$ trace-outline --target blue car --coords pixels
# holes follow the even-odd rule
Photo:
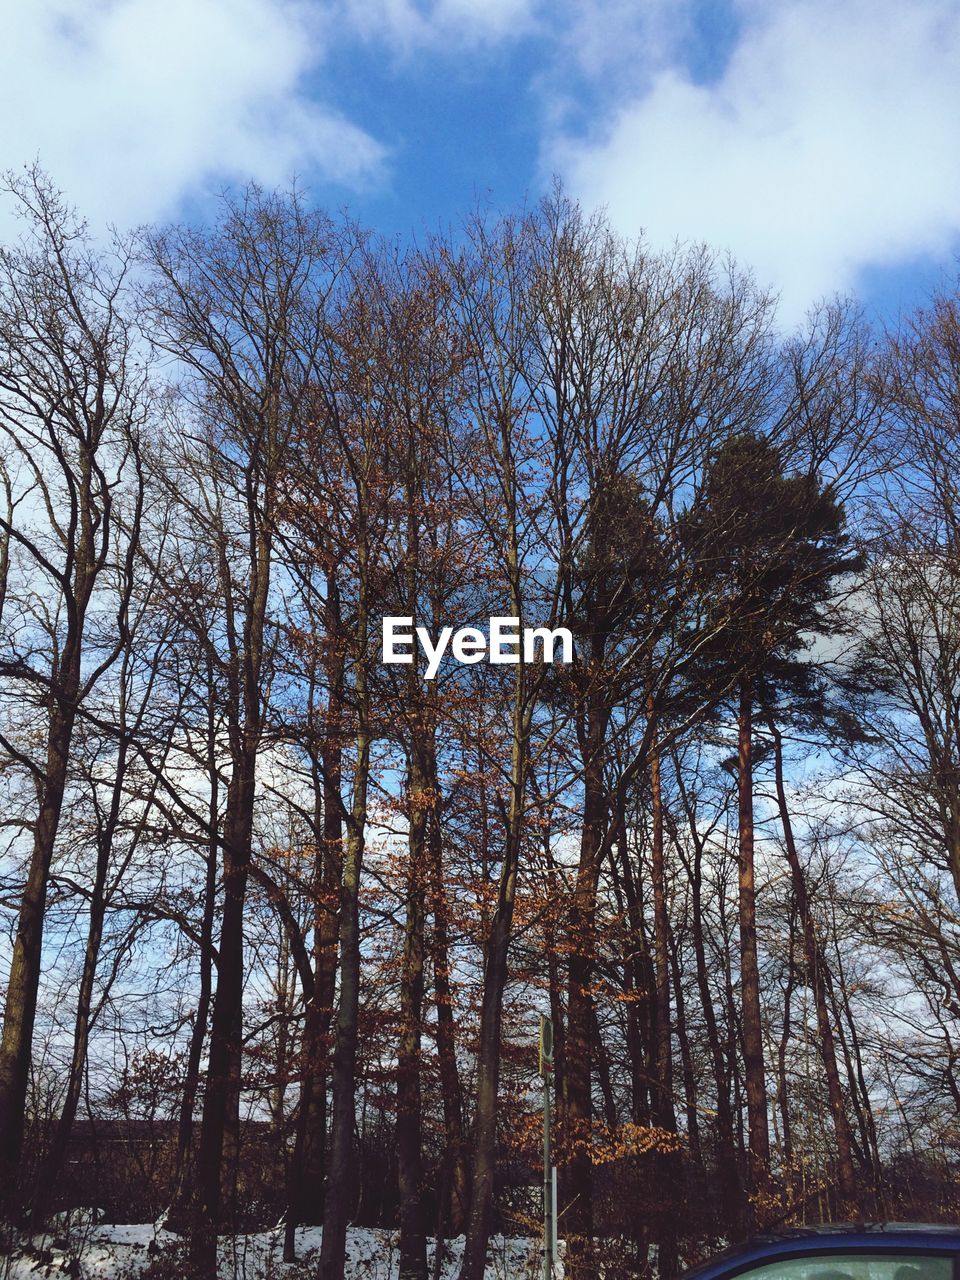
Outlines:
[[[960,1280],[960,1225],[881,1223],[877,1224],[829,1225],[790,1229],[770,1235],[761,1235],[740,1246],[726,1251],[684,1275],[683,1280],[822,1280]]]

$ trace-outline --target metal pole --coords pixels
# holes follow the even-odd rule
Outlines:
[[[544,1097],[544,1140],[543,1195],[544,1243],[543,1280],[552,1280],[555,1233],[554,1217],[555,1213],[554,1184],[551,1166],[550,1133],[551,1115],[551,1098],[550,1094],[553,1060],[553,1026],[550,1017],[540,1015],[540,1073],[543,1079]]]
[[[551,1171],[551,1221],[552,1229],[551,1252],[552,1258],[555,1259],[558,1254],[558,1242],[557,1238],[558,1220],[557,1187],[557,1169],[555,1165]]]
[[[544,1082],[544,1173],[543,1196],[544,1231],[544,1253],[543,1276],[544,1280],[552,1280],[553,1270],[553,1247],[554,1235],[553,1212],[553,1182],[551,1170],[550,1134],[551,1114],[551,1098],[550,1094],[551,1074],[551,1066],[545,1063],[543,1078]]]

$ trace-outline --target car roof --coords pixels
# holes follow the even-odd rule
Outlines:
[[[847,1252],[859,1248],[866,1250],[890,1250],[898,1248],[933,1251],[947,1249],[960,1251],[960,1224],[876,1222],[872,1223],[835,1223],[786,1228],[774,1232],[761,1234],[719,1253],[709,1260],[684,1274],[683,1280],[709,1280],[709,1277],[735,1273],[753,1264],[781,1257],[814,1252],[821,1244],[826,1250],[839,1249]]]

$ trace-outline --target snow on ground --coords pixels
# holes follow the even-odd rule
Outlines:
[[[108,1225],[85,1221],[69,1223],[64,1234],[38,1236],[8,1259],[0,1259],[0,1280],[36,1280],[69,1276],[84,1280],[137,1280],[146,1273],[163,1280],[177,1280],[179,1273],[175,1256],[184,1239],[153,1224]],[[219,1254],[219,1280],[303,1280],[316,1274],[323,1228],[305,1228],[297,1231],[297,1263],[282,1263],[283,1230],[279,1228],[273,1231],[221,1239]],[[397,1231],[357,1228],[348,1230],[346,1280],[397,1280],[399,1255]],[[485,1280],[537,1280],[543,1267],[539,1241],[520,1238],[492,1237],[488,1250]],[[455,1280],[459,1270],[464,1242],[462,1237],[445,1243],[439,1280]],[[428,1274],[434,1275],[434,1241],[428,1241]],[[562,1280],[562,1266],[554,1274]]]

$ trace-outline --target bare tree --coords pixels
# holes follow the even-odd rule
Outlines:
[[[224,896],[196,1184],[197,1216],[192,1263],[200,1275],[212,1274],[215,1264],[215,1231],[222,1218],[224,1194],[234,1179],[238,1137],[244,968],[243,913],[251,856],[258,759],[269,714],[269,693],[276,633],[270,604],[285,455],[294,433],[302,427],[325,334],[325,299],[340,263],[341,249],[325,216],[307,211],[297,190],[273,197],[252,186],[238,202],[225,201],[220,225],[207,235],[182,228],[149,234],[143,248],[152,276],[145,298],[154,341],[178,362],[183,424],[165,458],[167,483],[176,486],[195,532],[212,547],[222,603],[215,634],[205,637],[211,659],[225,679],[225,700],[220,710],[226,726],[230,767],[222,834]]]
[[[145,375],[125,308],[130,246],[118,241],[110,252],[92,249],[86,233],[44,174],[35,168],[6,182],[26,223],[26,236],[17,247],[0,250],[0,427],[9,444],[6,472],[8,511],[1,521],[7,549],[1,666],[9,699],[36,712],[36,746],[7,728],[0,741],[9,758],[29,775],[37,798],[35,812],[24,832],[31,844],[6,995],[0,1063],[0,1203],[6,1216],[14,1212],[41,959],[47,889],[68,778],[74,729],[102,675],[111,668],[127,642],[126,611],[129,605],[129,558],[135,548],[139,518],[139,433],[149,406]],[[120,578],[120,601],[115,632],[96,644],[90,637],[91,616],[110,605],[98,594]],[[119,490],[130,491],[129,528],[120,517]]]

